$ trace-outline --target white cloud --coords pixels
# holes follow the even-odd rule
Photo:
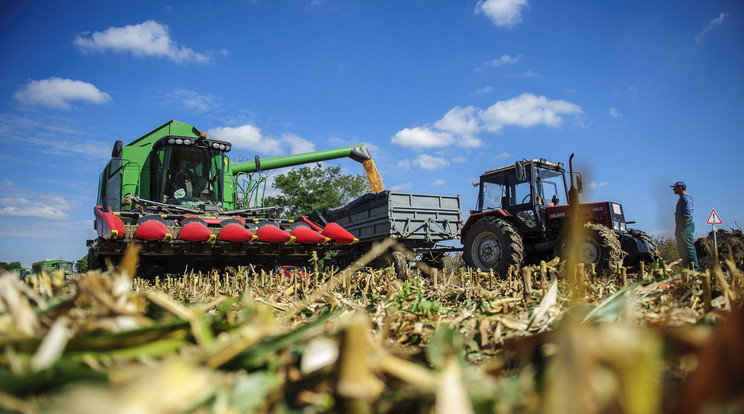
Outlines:
[[[501,58],[494,59],[488,62],[484,62],[482,66],[489,67],[499,67],[506,64],[515,64],[521,60],[522,56],[520,55],[515,57],[511,57],[511,56],[507,54],[500,57]]]
[[[478,110],[475,106],[469,106],[464,108],[457,106],[446,113],[441,120],[435,122],[434,127],[442,131],[449,132],[458,135],[471,135],[478,132],[480,129],[476,115]]]
[[[136,56],[150,56],[170,59],[176,63],[189,62],[208,62],[211,58],[205,54],[196,52],[188,47],[180,46],[171,39],[168,27],[151,20],[139,24],[120,27],[110,27],[105,31],[77,36],[73,43],[85,51],[94,52],[110,50],[116,52],[130,52]],[[225,50],[218,53],[226,54]]]
[[[218,139],[227,141],[231,143],[235,149],[240,149],[253,151],[262,156],[266,154],[273,155],[278,155],[286,152],[285,147],[292,154],[297,154],[315,151],[315,144],[295,134],[289,133],[285,133],[279,138],[272,138],[263,135],[258,127],[250,124],[246,124],[236,127],[218,127],[207,130],[207,135]]]
[[[209,129],[207,135],[232,143],[233,147],[237,149],[253,150],[260,154],[281,154],[280,141],[262,136],[259,128],[249,124],[236,127],[220,127]]]
[[[395,191],[393,192],[408,190],[412,188],[414,188],[413,187],[412,183],[408,182],[409,183],[403,183],[396,185],[391,186],[389,189],[391,191]]]
[[[12,182],[9,178],[5,177],[1,184],[0,185],[0,186],[5,187],[13,187],[14,185],[13,180]]]
[[[39,200],[31,200],[24,198],[0,198],[0,216],[27,217],[35,217],[55,221],[65,220],[69,218],[68,214],[64,211],[70,207],[66,199],[62,197],[41,196]]]
[[[443,179],[436,179],[430,184],[433,186],[440,186],[446,184],[447,181]]]
[[[12,239],[19,238],[44,239],[64,239],[62,240],[91,239],[97,237],[93,220],[69,221],[56,221],[51,226],[45,221],[23,220],[25,221],[15,220],[0,225],[0,237],[7,237]],[[34,261],[40,259],[34,257]],[[61,246],[66,245],[62,242]],[[62,257],[61,255],[55,258]]]
[[[396,164],[396,167],[399,169],[406,170],[410,170],[411,164],[410,166],[410,161],[409,159],[405,159],[400,161]]]
[[[172,105],[175,103],[182,105],[185,109],[200,113],[209,112],[219,110],[222,106],[222,101],[219,97],[209,94],[200,93],[192,90],[182,89],[175,89],[165,95],[167,104]]]
[[[109,102],[111,98],[109,94],[101,91],[93,85],[82,81],[54,77],[37,81],[31,80],[20,90],[15,93],[13,97],[22,103],[28,105],[39,105],[59,109],[70,109],[70,101],[79,101],[97,104]]]
[[[710,21],[708,25],[697,35],[695,40],[698,45],[702,45],[705,37],[711,30],[717,26],[720,26],[723,22],[724,18],[729,14],[722,11],[718,17]]]
[[[617,108],[612,107],[614,108],[610,108],[609,112],[610,116],[615,117],[622,117],[622,116],[617,109]]]
[[[609,182],[599,182],[593,181],[589,184],[589,188],[595,188],[602,187],[606,186],[610,184]]]
[[[512,27],[522,22],[522,11],[529,6],[527,0],[479,0],[475,8],[475,13],[478,14],[482,13],[492,21],[494,25],[501,27]]]
[[[419,149],[450,146],[453,142],[453,136],[447,132],[435,131],[427,127],[415,127],[413,128],[406,128],[396,133],[392,140],[393,143],[399,145]]]
[[[88,140],[77,142],[58,139],[47,139],[35,137],[27,137],[24,141],[39,147],[42,153],[51,154],[59,156],[64,156],[83,157],[89,159],[98,159],[102,160],[111,158],[110,157],[112,147],[111,143],[98,141]]]
[[[562,115],[578,114],[582,112],[580,107],[572,103],[561,100],[551,100],[544,96],[538,96],[528,93],[524,93],[518,97],[505,101],[499,101],[480,114],[485,129],[492,132],[499,132],[505,125],[513,125],[526,128],[542,124],[552,127],[559,127],[563,120]]]
[[[543,124],[554,128],[560,126],[563,120],[563,116],[583,113],[578,105],[562,100],[551,100],[544,96],[536,96],[529,93],[525,93],[517,97],[496,103],[484,111],[473,106],[463,107],[456,106],[449,111],[439,120],[432,125],[427,125],[420,127],[406,128],[396,133],[391,140],[394,144],[413,148],[417,150],[455,145],[466,148],[473,148],[482,146],[483,142],[475,134],[484,131],[496,133],[500,132],[504,126],[517,126],[525,128]]]
[[[493,89],[492,86],[488,85],[487,86],[480,88],[476,89],[474,93],[476,95],[482,95],[490,93]]]
[[[230,142],[234,148],[239,149],[252,150],[262,154],[281,154],[280,142],[275,139],[267,138],[261,135],[261,130],[251,124],[247,124],[236,127],[218,127],[207,130],[207,136],[213,137]]]
[[[504,152],[495,156],[494,159],[498,160],[502,160],[511,158],[512,156],[512,154],[505,152]]]
[[[426,154],[420,154],[414,161],[414,163],[423,169],[428,170],[436,170],[444,167],[450,164],[446,159],[440,157],[436,157]]]
[[[282,142],[289,144],[291,154],[300,154],[315,151],[315,144],[300,137],[294,134],[288,133],[282,136]]]

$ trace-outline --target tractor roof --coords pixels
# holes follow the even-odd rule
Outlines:
[[[554,168],[558,168],[563,169],[563,163],[556,163],[550,162],[544,159],[532,159],[530,160],[524,160],[525,163],[532,164],[538,164],[542,166]],[[511,164],[509,165],[489,170],[488,169],[483,175],[488,175],[506,171],[510,170],[515,168],[515,164]]]

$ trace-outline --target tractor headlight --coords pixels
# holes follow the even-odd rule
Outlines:
[[[192,143],[193,142],[189,139],[186,139],[183,141],[185,145],[191,145]]]
[[[168,144],[172,144],[171,145],[175,143],[177,141],[173,138],[171,138],[168,140]]]
[[[175,143],[179,145],[183,144],[183,140],[179,138],[175,140]]]
[[[621,223],[620,226],[621,231],[627,231],[627,228],[625,223]]]
[[[215,143],[212,144],[213,148],[218,149],[219,149],[219,144],[215,142]]]

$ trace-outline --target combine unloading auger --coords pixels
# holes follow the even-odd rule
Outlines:
[[[275,209],[262,205],[262,197],[258,197],[259,180],[252,180],[251,174],[268,170],[345,157],[361,162],[372,161],[368,151],[363,145],[280,157],[275,157],[234,164],[225,156],[231,147],[231,143],[208,138],[193,126],[175,121],[170,121],[126,146],[117,140],[110,160],[100,177],[97,205],[94,209],[97,239],[89,241],[89,263],[92,268],[103,268],[107,261],[116,264],[129,243],[135,241],[141,244],[140,269],[142,274],[171,273],[246,265],[272,266],[277,265],[305,265],[315,251],[321,256],[333,248],[357,242],[356,238],[336,223],[321,225],[303,216],[293,220],[276,217]],[[241,181],[249,185],[241,191]]]

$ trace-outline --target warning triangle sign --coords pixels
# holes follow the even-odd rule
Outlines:
[[[720,217],[715,210],[713,208],[708,218],[706,223],[709,224],[713,225],[722,224],[722,221]]]

